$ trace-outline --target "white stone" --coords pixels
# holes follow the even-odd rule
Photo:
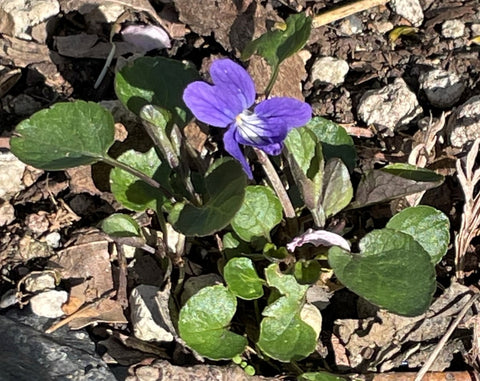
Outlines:
[[[135,337],[144,341],[169,342],[173,341],[174,337],[165,324],[158,310],[158,305],[156,299],[157,293],[161,291],[157,286],[141,285],[133,289],[129,299],[131,311],[131,318]]]
[[[53,232],[46,235],[45,240],[48,246],[55,249],[60,247],[60,243],[61,237],[60,233],[56,232]]]
[[[472,24],[471,27],[471,35],[472,39],[474,37],[480,36],[480,24]]]
[[[1,9],[11,16],[14,21],[14,36],[20,38],[30,40],[31,38],[28,32],[29,28],[38,24],[59,13],[60,7],[57,0],[37,0],[33,1],[29,0],[7,0],[5,1],[0,1],[0,9]]]
[[[474,141],[475,139],[480,138],[480,96],[474,96],[457,108],[455,112],[449,118],[447,126],[447,131],[449,135],[450,144],[456,148],[461,148],[468,142]]]
[[[412,23],[412,25],[418,27],[423,23],[424,17],[423,11],[419,0],[393,0],[389,3],[395,13],[403,17]]]
[[[448,38],[458,38],[463,36],[465,31],[465,25],[462,21],[458,20],[447,20],[442,24],[442,28],[441,32],[443,37]]]
[[[0,153],[0,199],[8,200],[12,197],[18,192],[24,189],[22,182],[23,175],[26,165],[19,160],[10,152]]]
[[[39,316],[51,318],[57,318],[64,315],[64,313],[61,308],[63,304],[67,301],[68,297],[68,293],[65,291],[50,290],[41,293],[34,296],[30,299],[30,303],[33,313]]]
[[[378,90],[369,90],[361,97],[358,108],[358,116],[368,125],[373,125],[380,131],[386,130],[392,132],[404,126],[422,114],[423,111],[419,104],[415,94],[408,88],[405,82],[402,78],[397,78],[394,83]]]
[[[458,76],[454,73],[439,69],[437,69],[422,74],[419,78],[420,87],[425,93],[430,103],[434,106],[440,108],[448,108],[455,104],[460,98],[465,89],[465,85]]]
[[[317,59],[314,63],[312,67],[311,74],[311,81],[314,83],[318,82],[324,84],[329,84],[338,85],[344,82],[346,74],[348,73],[349,69],[348,63],[346,61],[332,57],[323,57]]]
[[[32,273],[28,275],[24,282],[26,292],[27,291],[33,293],[46,290],[54,289],[56,285],[56,281],[54,275],[50,272],[46,272],[44,273]]]

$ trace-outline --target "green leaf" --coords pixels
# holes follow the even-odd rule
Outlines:
[[[301,284],[314,284],[319,278],[321,271],[321,266],[318,261],[314,260],[310,260],[306,261],[305,260],[301,260],[295,263],[294,271],[294,275],[297,281]]]
[[[236,334],[228,330],[228,326],[236,311],[237,303],[235,295],[225,287],[221,285],[216,285],[204,288],[188,299],[187,303],[180,309],[178,327],[181,338],[193,349],[203,356],[207,357],[213,360],[230,359],[243,352],[247,344],[247,340],[242,336]]]
[[[342,377],[326,372],[307,372],[309,373],[304,373],[297,378],[297,381],[345,381],[346,379]]]
[[[101,229],[107,234],[113,237],[137,237],[141,236],[140,228],[137,222],[131,217],[127,215],[119,213],[110,215],[101,222]]]
[[[355,201],[351,205],[352,208],[357,208],[394,199],[423,191],[439,186],[443,181],[443,176],[439,175],[432,171],[425,169],[402,163],[398,164],[389,165],[379,170],[373,170],[369,172],[363,177],[358,186],[355,197]]]
[[[247,186],[245,190],[245,197],[242,205],[231,222],[232,227],[237,235],[245,241],[249,242],[254,237],[262,236],[266,238],[270,238],[270,231],[282,220],[282,207],[280,202],[275,194],[269,187],[263,186]]]
[[[385,227],[405,233],[413,237],[425,250],[430,256],[433,264],[437,264],[446,253],[450,239],[450,225],[448,217],[440,211],[431,206],[423,206],[410,207],[403,210],[391,218]]]
[[[169,220],[176,230],[188,236],[203,236],[210,235],[228,225],[242,205],[245,193],[246,181],[246,176],[241,166],[237,161],[230,158],[224,158],[216,161],[206,175],[205,184],[208,200],[202,207],[197,207],[190,204],[182,203],[175,204],[169,216]]]
[[[174,118],[174,122],[183,127],[190,117],[187,115],[188,111],[182,99],[184,89],[190,83],[199,79],[197,71],[193,66],[182,61],[169,59],[162,57],[141,57],[123,67],[116,75],[115,80],[115,91],[120,101],[130,110],[138,115],[142,107],[148,104],[159,106],[171,112]]]
[[[288,151],[287,158],[295,181],[299,187],[305,204],[311,211],[315,211],[320,203],[320,199],[322,192],[324,162],[323,161],[322,147],[316,135],[309,129],[304,127],[291,130],[285,140],[285,145]]]
[[[324,171],[324,188],[322,194],[322,200],[321,202],[324,212],[326,218],[335,215],[349,204],[353,196],[353,188],[350,180],[350,176],[347,167],[340,158],[333,158],[326,163]]]
[[[158,189],[154,188],[131,174],[119,168],[113,168],[110,175],[111,190],[117,200],[126,208],[137,211],[142,211],[148,208],[156,209],[162,205],[166,200],[165,195]],[[161,162],[153,148],[144,154],[134,150],[125,151],[122,155],[118,157],[118,160],[133,167],[156,180],[160,183],[168,188],[168,179],[170,171],[169,167]]]
[[[233,258],[225,264],[224,272],[224,278],[230,290],[238,297],[247,300],[257,299],[263,296],[263,287],[264,281],[260,278],[259,278],[255,269],[253,263],[250,259],[241,257]]]
[[[276,30],[267,32],[257,39],[249,43],[242,54],[242,60],[246,60],[252,56],[255,52],[266,59],[270,66],[273,68],[277,67],[281,62],[301,49],[307,41],[310,35],[312,19],[304,14],[295,14],[288,17],[286,21],[286,26],[285,30]]]
[[[435,269],[430,256],[410,235],[390,229],[373,230],[360,241],[361,254],[352,254],[338,247],[331,247],[328,252],[328,261],[340,281],[349,289],[373,303],[394,313],[407,316],[415,316],[424,313],[430,305],[435,286]]]
[[[264,317],[260,326],[260,334],[257,346],[267,355],[280,361],[287,362],[304,358],[314,351],[321,327],[321,315],[315,307],[304,303],[304,298],[309,285],[299,285],[293,275],[282,274],[276,264],[272,264],[264,271],[269,287],[275,287],[282,296],[266,307],[262,313]]]
[[[79,101],[68,103],[58,103],[49,108],[37,112],[17,125],[15,132],[17,136],[13,136],[10,141],[11,151],[22,161],[37,168],[49,170],[59,170],[94,163],[106,156],[108,150],[114,141],[114,121],[111,113],[96,103]]]
[[[348,167],[349,171],[353,170],[356,164],[357,156],[353,140],[347,133],[343,127],[327,119],[320,117],[313,117],[306,127],[315,133],[315,134],[322,145],[324,160],[327,161],[333,158],[340,158]]]

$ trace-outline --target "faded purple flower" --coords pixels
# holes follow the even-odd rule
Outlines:
[[[252,109],[255,101],[255,89],[253,80],[244,68],[228,59],[221,59],[213,62],[210,69],[213,85],[198,81],[189,84],[183,93],[183,100],[198,120],[216,127],[227,128],[223,138],[226,151],[239,161],[250,179],[253,175],[239,144],[256,147],[271,155],[279,155],[283,147],[283,142],[290,130],[295,127],[303,126],[310,120],[312,111],[311,106],[306,103],[293,98],[285,97],[275,97],[262,101]]]
[[[155,49],[171,48],[171,44],[170,39],[166,31],[160,27],[151,25],[130,25],[123,29],[121,33],[124,40],[129,43],[139,48],[144,51],[149,51]]]

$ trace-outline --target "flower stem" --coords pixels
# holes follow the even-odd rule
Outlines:
[[[285,217],[291,219],[296,217],[295,211],[292,204],[290,199],[276,171],[266,153],[261,150],[257,148],[253,148],[268,177],[274,190],[276,193],[282,205],[285,215]]]
[[[274,85],[279,73],[279,66],[280,66],[279,64],[275,66],[275,67],[269,82],[265,91],[265,99],[268,99],[271,91]]]
[[[114,167],[119,168],[127,172],[143,181],[149,185],[162,191],[172,202],[176,202],[176,201],[172,193],[155,180],[152,178],[146,175],[142,172],[109,156],[101,157],[101,161]]]

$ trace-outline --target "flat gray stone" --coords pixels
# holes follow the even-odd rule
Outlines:
[[[389,3],[395,13],[403,17],[412,23],[412,25],[418,27],[423,23],[424,17],[423,11],[421,6],[419,0],[393,0]]]
[[[338,85],[344,83],[345,77],[349,70],[349,66],[347,62],[343,60],[332,57],[323,57],[317,59],[314,63],[312,67],[311,74],[311,80],[314,84],[316,83]]]
[[[460,98],[466,86],[456,74],[439,69],[436,69],[422,74],[419,78],[420,87],[425,93],[430,103],[434,106],[440,108],[447,108],[453,106]]]
[[[447,131],[451,145],[456,148],[462,148],[466,143],[471,142],[480,137],[480,96],[474,96],[456,109],[454,113],[450,117],[447,126]]]

